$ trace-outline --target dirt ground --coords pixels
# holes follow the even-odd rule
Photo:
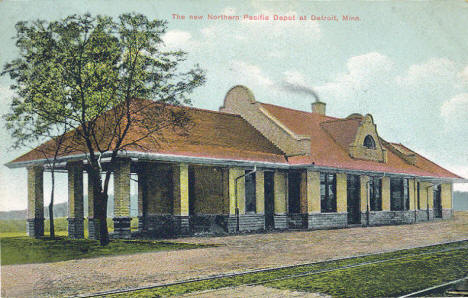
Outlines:
[[[43,264],[10,265],[1,267],[2,286],[1,293],[3,297],[16,297],[73,295],[98,292],[107,290],[151,285],[223,273],[241,272],[254,269],[304,263],[342,257],[393,250],[463,239],[468,239],[468,212],[457,212],[454,219],[406,225],[340,229],[332,230],[300,231],[220,237],[195,237],[172,240],[179,242],[224,244],[219,247],[178,251],[160,252],[77,260]],[[271,292],[273,296],[282,294]],[[226,296],[232,296],[232,292]]]
[[[242,286],[234,288],[224,288],[219,290],[211,291],[197,292],[181,296],[184,297],[228,297],[232,298],[255,297],[267,297],[271,298],[292,297],[321,298],[319,297],[330,297],[332,296],[321,295],[321,294],[282,290],[260,286]]]

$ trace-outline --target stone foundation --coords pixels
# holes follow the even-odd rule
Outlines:
[[[82,218],[68,218],[68,237],[72,239],[83,239],[84,237],[84,219]]]
[[[442,212],[442,219],[448,219],[452,217],[454,213],[453,209],[443,209]]]
[[[421,209],[416,211],[417,215],[417,222],[428,221],[428,214],[427,210]]]
[[[160,237],[165,237],[177,235],[186,235],[190,234],[190,216],[178,216],[167,214],[163,214],[161,215],[149,215],[145,217],[138,217],[138,229],[139,233],[147,234],[147,235],[159,238]]]
[[[265,229],[265,222],[263,214],[243,214],[239,216],[239,232],[243,232],[258,231]],[[227,217],[227,231],[230,233],[235,233],[237,230],[237,219],[235,215],[231,215]]]
[[[214,234],[237,233],[237,217],[234,215],[204,215],[178,216],[168,214],[164,215],[151,215],[144,217],[139,217],[139,232],[146,234],[151,237],[167,237],[180,235],[197,234]],[[320,213],[306,214],[274,215],[274,228],[278,230],[297,229],[303,228],[316,229],[344,228],[348,226],[347,221],[347,212],[340,213]],[[407,211],[370,211],[370,225],[386,225],[407,224],[414,223],[416,214],[416,222],[421,221],[427,221],[427,210]],[[248,232],[261,231],[265,230],[265,218],[263,214],[244,214],[239,216],[239,232]],[[114,218],[114,237],[119,238],[130,238],[130,218]],[[444,219],[453,216],[453,209],[443,209],[443,215]],[[361,212],[361,221],[363,226],[367,226],[367,219],[366,212]],[[433,211],[429,210],[430,221],[433,217]],[[90,229],[90,238],[92,233]]]
[[[288,228],[288,215],[284,214],[280,215],[274,215],[274,227],[275,229],[284,230]]]
[[[303,229],[308,227],[308,215],[306,214],[289,214],[288,217],[288,228],[291,229]]]
[[[98,240],[99,238],[99,221],[96,219],[92,218],[88,218],[88,239]]]
[[[44,235],[44,218],[30,218],[32,219],[27,219],[26,230],[27,235],[31,237],[36,237],[34,238],[40,237]]]
[[[182,235],[187,235],[190,233],[189,216],[174,216],[173,219],[175,234]]]
[[[115,217],[114,219],[113,217],[114,227],[114,231],[113,236],[114,238],[125,239],[130,239],[131,237],[131,227],[130,229],[131,218],[129,217]]]
[[[145,217],[141,216],[138,216],[138,232],[141,233],[146,233],[147,231],[147,229],[145,225]]]
[[[342,213],[318,213],[308,214],[308,229],[317,229],[338,228],[343,228],[347,226],[347,211]]]
[[[369,214],[369,226],[380,225],[389,225],[406,224],[415,223],[415,215],[414,210],[410,210],[406,211],[371,211]],[[364,211],[361,215],[363,219],[363,224],[367,225],[367,216]],[[421,216],[423,215],[418,215]]]
[[[190,232],[196,234],[202,234],[206,233],[211,234],[223,234],[227,232],[228,228],[228,215],[193,215],[189,217]],[[231,223],[233,231],[235,231],[236,224],[236,220],[232,220],[235,222]]]

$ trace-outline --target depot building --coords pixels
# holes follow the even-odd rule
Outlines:
[[[227,92],[220,112],[186,107],[192,123],[191,127],[183,136],[167,129],[161,132],[164,137],[157,147],[145,144],[145,150],[136,148],[120,152],[118,163],[112,166],[114,185],[114,238],[130,238],[130,176],[138,177],[138,233],[151,236],[180,235],[215,232],[232,233],[270,230],[343,228],[355,226],[406,224],[437,219],[448,219],[453,215],[452,198],[453,182],[468,182],[461,177],[441,167],[401,144],[392,143],[381,138],[371,115],[352,114],[345,118],[337,118],[326,115],[326,104],[319,101],[312,103],[311,111],[300,111],[257,101],[251,91],[243,86],[235,86]],[[30,237],[44,234],[43,197],[43,174],[47,167],[40,154],[33,150],[7,164],[9,168],[26,167],[28,175],[28,221],[27,230]],[[59,168],[67,171],[69,187],[68,196],[68,231],[71,238],[84,238],[83,173],[87,171],[85,155],[71,154],[58,157]],[[95,238],[92,185],[88,182],[88,205],[89,237]],[[130,133],[138,137],[138,130]]]

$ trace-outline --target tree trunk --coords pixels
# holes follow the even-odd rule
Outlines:
[[[107,222],[107,205],[108,195],[101,192],[99,192],[96,207],[97,207],[95,211],[97,214],[98,223],[99,227],[99,237],[100,243],[103,247],[109,244],[109,236]]]
[[[107,224],[107,204],[108,196],[106,191],[104,191],[103,182],[101,176],[99,165],[95,164],[94,166],[89,166],[88,173],[93,181],[94,191],[94,221],[96,222],[95,227],[98,227],[96,233],[97,238],[99,239],[102,246],[105,246],[109,244],[109,236]]]
[[[55,238],[54,219],[53,206],[54,208],[54,198],[55,178],[55,173],[54,169],[52,169],[51,174],[51,179],[52,183],[51,188],[51,194],[49,208],[49,212],[50,232],[50,238],[53,239]]]

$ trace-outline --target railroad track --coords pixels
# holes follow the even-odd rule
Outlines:
[[[429,295],[437,291],[445,288],[449,288],[451,286],[468,279],[468,276],[463,278],[452,281],[435,286],[418,291],[401,296],[398,298],[415,297],[420,297]]]
[[[291,269],[335,262],[344,261],[393,253],[415,249],[421,249],[435,247],[442,245],[454,244],[459,243],[463,245],[441,249],[430,250],[432,251],[409,253],[401,256],[385,258],[380,260],[359,262],[354,264],[339,266],[325,269],[313,270],[303,272],[294,274],[286,274],[280,277],[265,280],[256,282],[243,284],[238,286],[254,286],[294,278],[314,275],[341,270],[376,264],[405,259],[417,256],[434,254],[464,249],[468,249],[468,239],[446,242],[416,247],[400,250],[396,250],[379,253],[361,255],[343,258],[338,258],[325,261],[300,264],[255,270],[248,271],[240,273],[223,274],[201,278],[192,279],[175,282],[135,288],[113,290],[84,295],[74,296],[72,297],[94,297],[133,292],[139,290],[154,289],[203,281],[207,281],[225,278],[229,278],[246,275],[258,273],[279,271],[280,270]],[[216,292],[226,287],[202,291],[205,293]]]

